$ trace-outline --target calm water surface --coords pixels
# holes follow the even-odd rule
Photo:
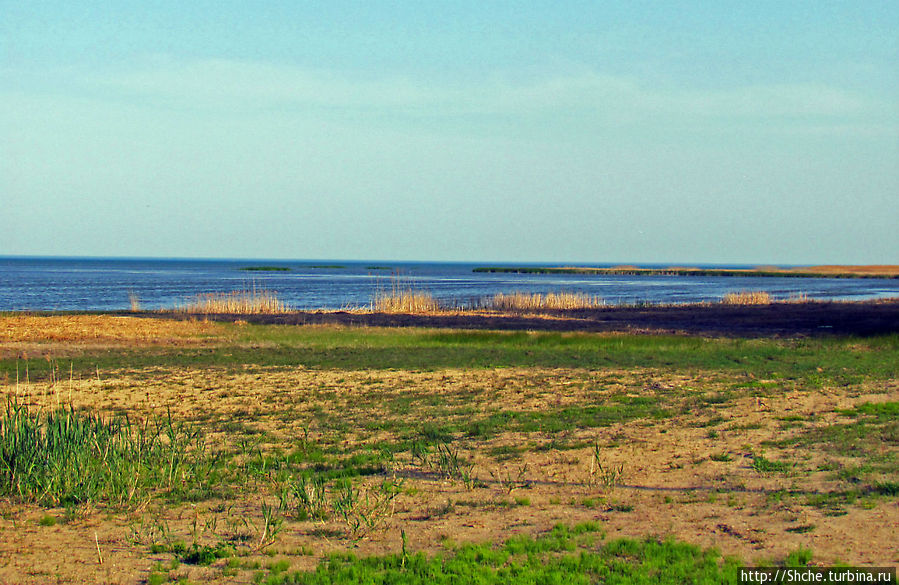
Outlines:
[[[899,280],[872,279],[658,276],[617,276],[473,273],[474,267],[492,264],[386,262],[213,260],[0,258],[0,310],[119,310],[129,308],[129,293],[136,294],[144,310],[171,307],[188,302],[198,294],[262,288],[276,292],[280,299],[297,309],[338,308],[368,305],[377,290],[390,288],[395,281],[430,292],[441,301],[467,305],[498,292],[581,292],[602,297],[607,303],[676,303],[720,300],[725,293],[749,290],[768,291],[774,298],[783,299],[802,294],[814,299],[858,300],[899,296]],[[240,268],[271,264],[291,268],[286,272],[248,272]]]

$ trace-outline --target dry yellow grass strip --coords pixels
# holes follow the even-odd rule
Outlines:
[[[129,342],[127,341],[153,342],[212,335],[223,332],[222,326],[213,323],[193,321],[174,321],[166,319],[156,319],[102,315],[46,316],[35,316],[24,315],[0,317],[0,342],[58,342],[62,341],[83,342],[106,341]]]
[[[604,302],[600,297],[588,295],[584,293],[568,293],[564,292],[543,294],[533,294],[518,292],[510,294],[498,293],[487,299],[484,307],[491,310],[538,310],[557,309],[561,310],[595,308],[604,306]]]
[[[805,272],[819,274],[855,274],[862,275],[895,276],[899,275],[899,265],[820,265],[794,269],[798,272]]]

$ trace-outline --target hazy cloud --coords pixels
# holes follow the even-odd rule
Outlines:
[[[574,111],[593,114],[593,119],[639,120],[657,116],[701,120],[784,119],[795,123],[804,120],[843,122],[874,120],[896,122],[896,110],[889,101],[842,88],[808,84],[757,85],[717,90],[654,87],[650,81],[590,72],[562,75],[523,83],[491,78],[452,84],[437,80],[390,76],[352,78],[348,76],[282,65],[218,59],[183,61],[160,59],[131,71],[88,76],[78,83],[91,84],[121,98],[144,100],[150,105],[195,109],[253,110],[268,109],[370,110],[431,116],[499,115],[512,116],[546,115]]]

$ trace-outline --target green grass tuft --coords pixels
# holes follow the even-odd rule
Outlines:
[[[761,473],[784,473],[789,472],[792,468],[792,463],[781,461],[772,461],[760,455],[756,455],[753,460],[752,468]]]
[[[158,489],[188,489],[207,476],[208,469],[202,468],[204,446],[199,431],[174,423],[169,416],[137,425],[122,417],[107,418],[79,412],[68,406],[51,412],[32,411],[9,400],[5,412],[0,415],[0,494],[39,504],[56,506],[95,502],[122,505],[141,500],[148,492]]]

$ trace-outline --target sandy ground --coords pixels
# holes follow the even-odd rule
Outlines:
[[[639,418],[602,427],[577,429],[552,436],[538,432],[504,432],[492,437],[461,437],[455,445],[474,463],[475,486],[466,486],[404,456],[379,474],[358,481],[364,487],[394,476],[404,490],[376,528],[358,539],[348,538],[346,525],[334,518],[326,521],[287,520],[273,545],[242,558],[246,563],[288,559],[292,569],[311,569],[329,552],[350,550],[358,554],[397,552],[405,530],[411,550],[443,551],[447,541],[501,541],[515,534],[535,535],[559,523],[598,522],[607,538],[670,536],[752,562],[780,558],[802,546],[813,550],[815,563],[899,564],[899,503],[895,497],[872,497],[835,509],[810,504],[807,497],[848,488],[827,469],[854,466],[852,458],[832,453],[825,445],[778,447],[765,444],[845,421],[838,412],[865,402],[899,401],[899,380],[807,390],[785,380],[751,380],[759,384],[742,390],[743,376],[701,371],[676,372],[653,369],[604,370],[519,368],[473,371],[454,369],[433,372],[310,370],[299,367],[249,368],[244,371],[190,368],[115,371],[58,381],[0,385],[0,394],[37,407],[51,408],[61,401],[93,411],[128,414],[138,419],[164,413],[202,425],[211,448],[232,449],[240,437],[260,437],[262,449],[290,449],[301,436],[326,446],[336,441],[350,449],[391,438],[391,432],[367,427],[370,420],[433,422],[461,420],[496,411],[540,412],[552,409],[614,403],[622,397],[652,397],[673,413],[660,420]],[[158,562],[170,562],[172,554],[150,552],[149,545],[159,540],[163,528],[184,542],[255,542],[262,524],[261,503],[276,501],[274,481],[239,489],[235,498],[168,506],[156,500],[123,512],[88,507],[69,512],[0,500],[0,583],[141,583]],[[222,332],[214,323],[139,320],[81,322],[13,324],[0,317],[0,349],[16,354],[29,344],[66,343],[136,344],[205,343]],[[223,559],[208,567],[182,565],[171,573],[201,582],[252,583],[252,569],[226,574]],[[753,468],[753,457],[761,454],[773,461],[791,462],[789,473],[762,473]],[[595,443],[604,470],[621,470],[612,482],[603,482],[592,453]],[[697,397],[728,395],[721,403],[697,402]],[[59,520],[54,526],[39,524],[48,514]],[[45,338],[26,332],[36,327],[47,332]],[[336,420],[348,431],[335,435]]]
[[[557,523],[599,522],[608,537],[671,536],[748,560],[782,557],[799,546],[813,549],[817,561],[862,564],[895,564],[899,559],[895,535],[899,512],[895,499],[871,502],[870,506],[849,506],[839,517],[792,498],[772,499],[780,490],[830,491],[839,487],[825,473],[813,471],[828,455],[816,450],[801,452],[761,447],[762,443],[812,425],[784,430],[782,419],[798,414],[824,426],[839,418],[834,411],[867,401],[897,400],[899,389],[894,381],[879,388],[790,391],[764,398],[744,396],[715,409],[717,435],[713,439],[704,425],[711,413],[683,414],[661,421],[638,420],[597,429],[581,430],[565,437],[571,441],[598,442],[606,468],[624,467],[616,486],[598,485],[591,473],[591,448],[537,450],[526,446],[542,443],[546,436],[505,433],[488,441],[466,440],[462,448],[475,462],[474,475],[484,483],[472,489],[402,460],[394,471],[415,494],[403,494],[385,525],[357,543],[343,537],[341,523],[288,522],[273,549],[287,552],[307,546],[314,554],[290,557],[293,568],[312,568],[322,553],[349,548],[359,553],[395,552],[402,528],[414,549],[434,551],[446,537],[458,541],[502,540],[515,533],[535,534]],[[79,407],[146,415],[169,408],[179,418],[205,419],[213,430],[217,421],[238,421],[262,431],[273,445],[287,444],[312,424],[310,438],[323,440],[309,412],[316,404],[351,422],[379,414],[366,407],[411,392],[442,396],[450,406],[468,395],[483,408],[533,409],[551,401],[555,405],[595,403],[623,391],[638,395],[669,394],[688,388],[713,392],[721,389],[705,375],[682,377],[651,371],[604,372],[511,369],[488,372],[444,371],[432,373],[275,370],[231,375],[205,370],[144,372],[139,376],[107,374],[102,381],[80,380],[56,389],[45,385],[19,386],[20,400],[51,407],[61,390]],[[149,527],[166,523],[187,541],[192,520],[217,518],[221,527],[236,514],[259,518],[260,502],[266,488],[228,502],[203,502],[164,510],[152,505],[137,512],[111,514],[93,509],[71,522],[48,527],[37,524],[46,511],[5,501],[0,522],[0,582],[43,582],[58,575],[62,582],[75,582],[90,575],[112,582],[133,583],[166,556],[148,554]],[[751,455],[763,449],[769,459],[797,461],[796,473],[761,474],[753,469]],[[525,447],[514,460],[498,461],[488,455],[491,447]],[[183,567],[191,577],[227,581],[215,568]],[[364,443],[378,438],[368,432],[343,438],[349,443]],[[227,442],[227,435],[210,431],[211,443]],[[413,409],[407,416],[426,416],[427,408]],[[729,454],[729,461],[709,460],[715,454]],[[516,498],[526,499],[526,505],[512,505]],[[514,480],[505,485],[497,477]],[[61,517],[63,509],[49,512]]]

